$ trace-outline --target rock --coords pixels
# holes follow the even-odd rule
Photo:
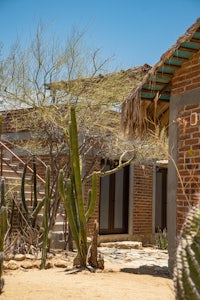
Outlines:
[[[19,266],[16,261],[12,260],[11,260],[5,265],[5,269],[11,270],[15,270],[19,269]]]
[[[21,267],[25,269],[32,269],[34,267],[31,261],[23,261],[25,262],[21,263]]]
[[[52,259],[55,255],[54,255],[51,253],[47,253],[47,257],[48,259]]]
[[[25,254],[25,258],[28,259],[33,260],[37,258],[33,255],[31,254]]]
[[[48,269],[53,268],[53,263],[51,262],[47,262],[46,265],[45,269]]]
[[[54,266],[60,268],[67,268],[68,266],[68,262],[64,261],[66,260],[59,259],[54,262]]]
[[[25,255],[23,254],[17,254],[14,256],[14,260],[19,261],[21,261],[25,259]]]
[[[4,256],[4,261],[9,261],[14,259],[14,254],[9,253]]]

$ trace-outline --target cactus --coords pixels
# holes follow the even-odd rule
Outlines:
[[[4,279],[2,278],[3,268],[3,257],[4,239],[5,234],[7,219],[6,201],[5,198],[5,184],[4,179],[2,179],[0,185],[1,183],[1,194],[0,211],[0,292],[1,294],[4,284]]]
[[[34,180],[33,185],[34,185],[33,192],[34,201],[32,211],[29,211],[29,210],[26,203],[25,190],[25,183],[27,168],[27,162],[24,166],[21,183],[21,199],[24,210],[25,211],[26,219],[29,225],[34,228],[36,223],[36,220],[37,216],[41,209],[44,203],[44,201],[38,202],[37,199],[37,181],[36,170],[36,166],[35,155],[33,158],[33,182]]]
[[[25,192],[25,181],[27,168],[27,164],[25,164],[24,167],[22,176],[21,187],[21,196],[22,204],[26,214],[27,220],[29,220],[29,213],[28,208],[26,203]]]
[[[37,198],[37,175],[36,162],[36,158],[34,154],[33,159],[33,185],[34,195],[33,195],[34,197],[33,210],[36,208],[38,203]]]
[[[37,207],[38,203],[37,196],[37,175],[36,162],[36,158],[34,154],[33,159],[33,192],[34,190],[33,195],[34,198],[32,211],[34,212],[34,211]],[[33,218],[32,225],[34,228],[36,224],[36,218],[37,217]]]
[[[174,282],[176,297],[176,299],[181,300],[196,300],[200,299],[200,205],[191,208],[189,212],[181,232],[176,255],[176,262],[174,270]]]
[[[70,134],[70,141],[69,139],[70,149],[71,177],[67,180],[65,188],[64,181],[64,174],[62,170],[59,171],[58,186],[59,192],[64,204],[68,217],[68,219],[73,238],[75,242],[77,249],[78,253],[77,257],[74,261],[74,265],[79,265],[82,267],[86,267],[87,265],[88,247],[87,240],[87,223],[92,215],[94,211],[96,202],[96,192],[97,174],[93,172],[92,179],[92,191],[89,191],[88,199],[89,198],[88,204],[87,211],[85,211],[82,187],[81,172],[79,156],[78,143],[78,136],[76,119],[75,110],[73,106],[71,109],[71,121],[69,130]]]
[[[40,269],[44,269],[46,266],[46,262],[48,246],[49,234],[49,230],[48,217],[50,205],[50,166],[47,166],[46,172],[46,176],[45,195],[44,207],[43,222],[43,227],[42,225],[43,231],[43,236],[42,249],[42,255]]]

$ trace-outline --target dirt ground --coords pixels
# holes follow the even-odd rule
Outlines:
[[[165,300],[174,299],[172,280],[161,274],[135,274],[135,270],[122,265],[116,265],[107,263],[104,270],[93,273],[86,271],[71,274],[62,268],[56,268],[45,270],[32,269],[26,270],[19,269],[11,271],[7,269],[4,274],[5,284],[0,299],[25,300],[44,300],[83,299],[87,300],[94,299],[110,299],[155,300]]]

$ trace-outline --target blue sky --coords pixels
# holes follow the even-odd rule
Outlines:
[[[113,60],[111,68],[117,68],[126,69],[146,63],[153,65],[159,60],[161,55],[170,47],[174,44],[180,35],[184,34],[187,29],[200,17],[200,0],[167,0],[165,1],[157,0],[76,0],[0,0],[0,41],[4,44],[4,53],[16,39],[18,37],[25,46],[31,34],[33,34],[40,21],[48,25],[49,33],[55,35],[61,40],[67,37],[73,26],[81,30],[87,29],[84,39],[89,46],[102,49],[102,57],[107,58],[114,55],[115,59]]]

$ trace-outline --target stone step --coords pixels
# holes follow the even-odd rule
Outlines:
[[[53,231],[63,231],[66,225],[63,221],[57,222],[59,221],[56,221],[54,227],[53,226]]]
[[[123,249],[140,249],[144,248],[142,246],[142,242],[134,241],[121,241],[119,242],[104,242],[100,243],[100,247],[114,248]]]
[[[18,181],[16,182],[21,182],[22,178],[21,179],[22,175],[21,177],[22,174],[18,176],[17,175],[14,171],[13,173],[11,172],[3,172],[2,175],[3,179],[4,177],[6,181],[9,182]],[[26,182],[30,182],[31,178],[32,180],[31,176],[26,176],[25,178]]]
[[[55,231],[51,232],[51,248],[58,249],[64,249],[65,244],[64,235],[63,231]]]

